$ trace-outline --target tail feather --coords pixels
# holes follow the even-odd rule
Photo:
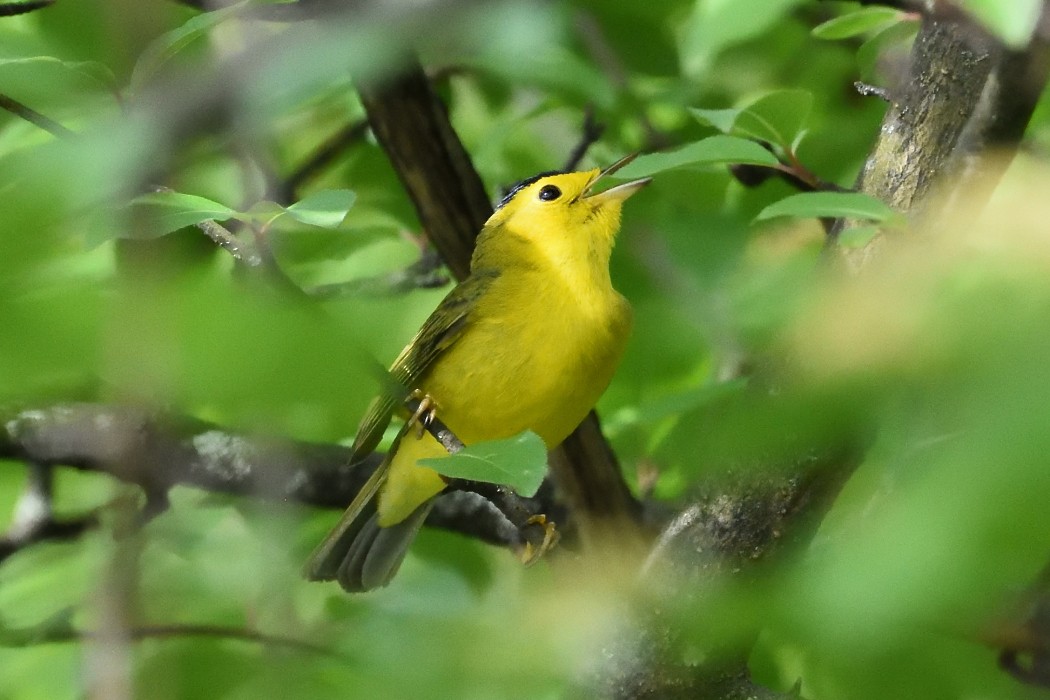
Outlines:
[[[336,580],[348,592],[363,592],[387,585],[397,572],[412,541],[432,508],[434,497],[429,498],[402,520],[388,527],[380,527],[378,523],[377,496],[390,473],[392,456],[396,454],[402,438],[411,426],[407,425],[399,433],[383,461],[355,497],[329,535],[321,542],[308,559],[303,569],[303,576],[310,580]]]
[[[399,569],[412,542],[432,507],[433,498],[418,507],[407,519],[388,527],[379,527],[377,513],[371,512],[358,529],[356,535],[346,550],[335,576],[341,586],[349,592],[362,592],[385,586],[390,582]]]
[[[334,528],[314,550],[303,567],[302,574],[308,580],[319,581],[335,579],[347,552],[365,525],[376,512],[375,496],[386,479],[389,469],[389,459],[384,459],[359,492],[343,514]]]

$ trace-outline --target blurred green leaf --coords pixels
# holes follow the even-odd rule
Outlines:
[[[879,231],[878,227],[872,226],[849,226],[839,236],[838,242],[841,246],[852,248],[857,248],[862,247],[868,243],[877,235]]]
[[[129,91],[133,94],[137,94],[177,55],[195,42],[201,39],[219,24],[237,15],[250,1],[242,0],[228,6],[198,14],[187,21],[179,27],[168,32],[154,40],[139,56],[129,80]]]
[[[1022,49],[1028,44],[1038,21],[1043,4],[1040,0],[1013,0],[1007,4],[999,0],[961,0],[960,5],[972,14],[1011,48]]]
[[[105,65],[96,61],[65,61],[52,56],[33,56],[31,57],[0,59],[0,87],[6,92],[12,91],[12,85],[28,85],[35,82],[38,88],[54,89],[66,86],[95,84],[94,87],[109,88],[116,84],[116,80],[111,70]]]
[[[742,110],[733,108],[725,109],[712,109],[690,108],[690,112],[703,124],[708,124],[712,126],[726,134],[731,132],[736,121]]]
[[[672,169],[690,166],[703,166],[733,164],[749,164],[773,167],[780,165],[775,156],[754,141],[730,136],[716,135],[667,152],[646,154],[640,156],[616,173],[616,178],[635,178],[649,176]]]
[[[458,452],[447,457],[421,460],[420,463],[430,467],[446,476],[511,486],[519,495],[527,498],[534,496],[547,473],[547,450],[541,438],[530,430],[504,440],[487,441],[468,446]]]
[[[306,224],[326,228],[336,228],[341,224],[356,200],[356,194],[350,190],[323,190],[314,193],[287,207],[286,211],[295,219]]]
[[[895,216],[895,212],[887,205],[877,198],[863,193],[845,192],[811,192],[792,195],[773,203],[760,212],[755,220],[764,220],[781,216],[789,216],[807,218],[818,218],[822,217],[862,219],[880,222],[885,221]]]
[[[919,28],[919,21],[909,19],[893,23],[877,33],[861,45],[857,52],[856,59],[862,77],[868,79],[877,78],[876,71],[877,62],[882,54],[892,47],[899,47],[914,37]]]
[[[682,72],[687,76],[696,78],[703,75],[721,52],[730,47],[760,35],[778,22],[797,5],[801,4],[802,0],[738,0],[734,3],[714,0],[697,0],[691,15],[684,24],[684,30],[679,45]]]
[[[153,237],[163,235],[187,226],[192,226],[208,220],[225,220],[238,216],[236,211],[219,203],[201,196],[178,192],[163,191],[144,194],[132,200],[131,207],[143,213],[142,222],[134,231],[136,237]]]
[[[852,37],[882,28],[885,24],[897,20],[902,14],[900,10],[887,7],[869,6],[844,14],[822,23],[812,30],[813,36],[821,39],[832,40],[838,40]]]
[[[805,90],[780,90],[762,96],[742,109],[734,125],[737,130],[761,140],[768,140],[790,151],[801,133],[812,109],[813,94]]]
[[[74,541],[61,543],[44,542],[16,553],[5,561],[0,571],[0,614],[4,625],[15,628],[27,628],[39,625],[71,608],[79,609],[90,602],[90,596],[101,576],[104,558],[111,548],[99,534],[88,533]]]
[[[813,97],[810,92],[802,90],[781,90],[768,93],[739,108],[733,109],[710,110],[694,108],[689,111],[702,123],[710,124],[726,133],[735,132],[778,145],[787,152],[792,152],[812,108]]]
[[[490,590],[494,583],[496,573],[493,569],[490,557],[491,548],[462,536],[441,532],[433,532],[423,529],[413,544],[413,555],[429,567],[440,567],[453,570],[466,581],[476,594],[481,595]]]
[[[35,646],[29,650],[20,648],[9,649],[0,647],[0,683],[8,697],[29,700],[72,700],[82,696],[83,651],[77,644],[49,644]]]

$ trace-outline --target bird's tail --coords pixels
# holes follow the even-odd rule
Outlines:
[[[344,589],[350,592],[363,592],[387,585],[398,571],[411,544],[431,509],[434,499],[430,499],[418,507],[405,519],[389,527],[380,527],[373,500],[370,514],[361,513],[362,523],[348,545],[336,571],[335,578]]]
[[[312,553],[303,568],[303,576],[310,580],[336,580],[348,592],[362,592],[387,585],[399,569],[410,545],[430,510],[435,499],[430,498],[403,520],[389,527],[380,527],[378,521],[376,495],[389,474],[389,459],[385,459],[359,492],[334,528]]]

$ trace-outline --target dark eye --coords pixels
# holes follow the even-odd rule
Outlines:
[[[538,198],[543,201],[552,201],[557,199],[562,193],[558,187],[553,185],[546,185],[541,188],[538,194]]]

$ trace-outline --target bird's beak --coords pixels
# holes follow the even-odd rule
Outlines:
[[[632,153],[614,163],[601,172],[587,187],[584,193],[584,198],[588,199],[615,200],[622,202],[651,182],[651,178],[643,178],[623,183],[599,193],[590,194],[593,187],[605,177],[614,173],[635,159],[638,154]]]

